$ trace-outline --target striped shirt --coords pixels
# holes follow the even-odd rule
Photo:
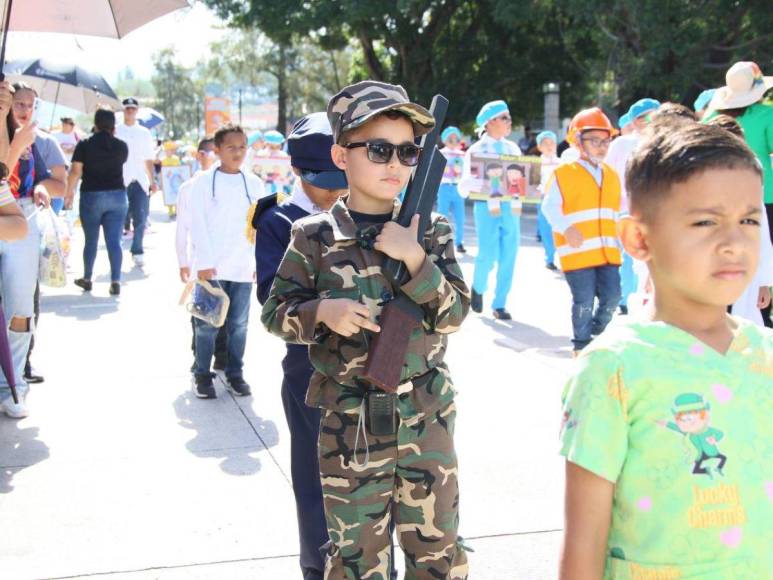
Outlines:
[[[8,205],[15,202],[15,198],[14,197],[9,186],[4,183],[0,188],[0,207]]]

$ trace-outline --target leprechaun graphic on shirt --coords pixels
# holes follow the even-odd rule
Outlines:
[[[713,479],[713,473],[724,475],[722,471],[727,460],[726,456],[719,451],[718,442],[724,437],[724,433],[720,430],[711,426],[710,405],[701,394],[693,393],[683,393],[676,397],[671,410],[674,417],[674,421],[657,421],[660,425],[686,436],[697,452],[692,473],[696,475],[707,475]],[[703,463],[715,461],[713,465]]]

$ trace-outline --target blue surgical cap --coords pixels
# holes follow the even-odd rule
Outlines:
[[[486,123],[487,123],[496,117],[504,113],[510,113],[507,104],[502,100],[497,100],[486,103],[481,109],[476,118],[476,124],[480,127],[485,127]]]

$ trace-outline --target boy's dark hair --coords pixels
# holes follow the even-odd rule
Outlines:
[[[225,138],[228,134],[235,133],[243,135],[246,140],[246,133],[243,128],[239,125],[231,123],[227,123],[220,126],[216,131],[214,135],[214,140],[215,146],[219,147],[223,142]]]
[[[198,152],[205,151],[206,151],[207,147],[211,145],[214,145],[214,139],[212,138],[204,138],[199,142],[197,150]]]
[[[651,219],[660,203],[670,192],[673,186],[685,182],[692,177],[709,169],[743,169],[755,172],[762,179],[762,171],[755,155],[743,141],[720,127],[693,123],[678,123],[670,126],[668,130],[649,131],[627,164],[626,175],[626,187],[630,197],[631,212],[640,214],[646,219]]]
[[[652,120],[668,117],[674,118],[675,117],[680,117],[687,120],[697,121],[697,118],[693,110],[686,106],[678,103],[670,102],[665,102],[652,114]]]
[[[6,181],[9,175],[9,171],[8,168],[5,163],[1,162],[0,163],[0,183],[2,183]]]
[[[410,122],[413,128],[413,124],[410,118],[402,112],[393,110],[389,110],[378,114],[368,120],[368,123],[382,117],[392,120],[396,120],[400,118],[403,118]],[[350,135],[356,133],[359,128],[365,126],[367,123],[366,123],[352,130],[341,133],[338,142],[339,145],[344,146],[351,142]]]
[[[706,124],[720,127],[726,130],[744,140],[744,134],[743,129],[739,122],[732,116],[724,114],[719,114],[708,121]]]
[[[94,120],[94,124],[96,131],[102,131],[111,132],[115,129],[116,119],[115,114],[112,110],[105,108],[100,108],[95,113]]]

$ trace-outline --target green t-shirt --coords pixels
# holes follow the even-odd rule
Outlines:
[[[728,352],[723,356],[684,331],[662,322],[630,322],[611,326],[578,359],[579,370],[565,388],[561,453],[570,461],[616,484],[605,578],[626,579],[662,579],[693,578],[732,579],[773,578],[773,332],[737,318],[738,328]]]

